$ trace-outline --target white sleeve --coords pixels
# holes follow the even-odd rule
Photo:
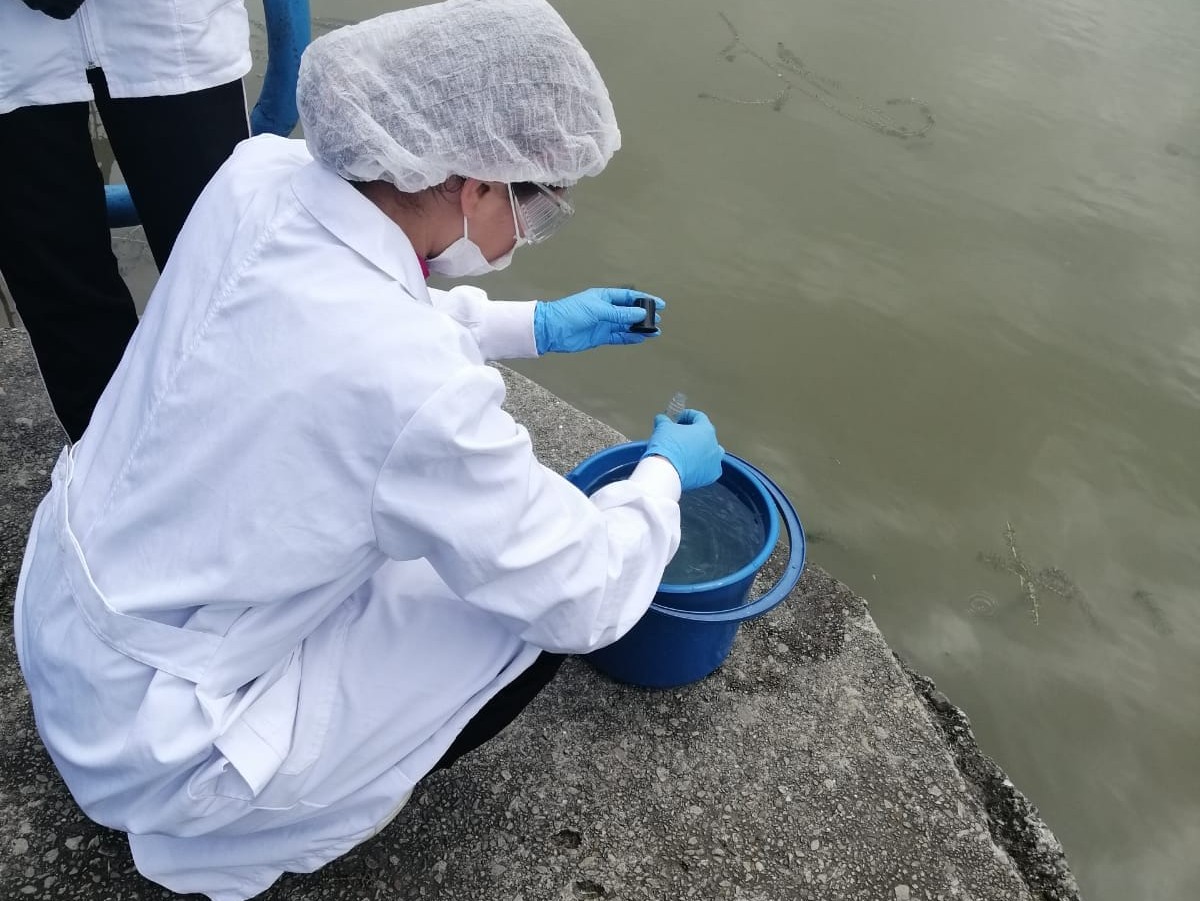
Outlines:
[[[583,653],[613,642],[630,629],[648,608],[663,572],[679,544],[679,478],[666,460],[645,460],[629,479],[607,485],[590,498],[536,460],[527,431],[500,408],[505,391],[500,375],[488,366],[473,366],[459,371],[431,396],[407,423],[385,462],[373,495],[372,516],[380,549],[395,559],[426,558],[456,595],[502,619],[523,639],[550,652]]]
[[[470,286],[457,286],[449,291],[429,288],[428,293],[434,307],[450,316],[470,331],[475,338],[484,359],[490,361],[534,357],[538,356],[533,326],[533,318],[536,301],[492,301],[483,290]]]

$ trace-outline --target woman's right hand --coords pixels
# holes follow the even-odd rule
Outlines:
[[[655,416],[655,426],[643,456],[661,456],[670,462],[677,471],[684,491],[702,487],[717,481],[721,474],[721,462],[725,449],[718,443],[715,430],[710,420],[702,411],[686,409],[680,415],[677,423],[662,413]]]

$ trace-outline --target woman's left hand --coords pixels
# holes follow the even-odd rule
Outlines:
[[[552,352],[576,352],[607,344],[637,344],[649,337],[655,337],[659,331],[644,333],[630,331],[630,327],[644,322],[645,312],[632,304],[640,298],[653,298],[656,310],[665,308],[665,301],[644,292],[621,288],[592,288],[556,301],[538,301],[534,315],[534,328],[537,351],[541,354]],[[655,312],[655,325],[659,321]]]

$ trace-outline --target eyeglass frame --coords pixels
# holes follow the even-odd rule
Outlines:
[[[543,243],[555,234],[575,214],[575,207],[562,195],[569,193],[570,187],[555,187],[536,182],[520,182],[515,185],[511,183],[507,185],[519,243],[533,245]],[[518,197],[516,189],[527,191],[531,189],[548,198],[555,206],[560,213],[552,229],[542,236],[530,236],[530,229],[522,210],[522,198]]]

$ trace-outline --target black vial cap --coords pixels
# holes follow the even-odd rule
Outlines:
[[[636,333],[651,333],[657,331],[657,327],[655,321],[656,303],[654,299],[649,297],[640,297],[634,300],[633,305],[645,311],[645,317],[641,323],[637,323],[630,326],[630,331]]]

